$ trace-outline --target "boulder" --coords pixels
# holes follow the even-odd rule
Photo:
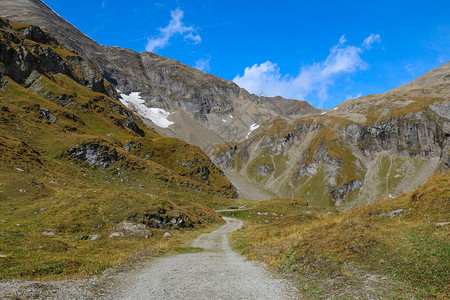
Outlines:
[[[135,223],[127,221],[123,221],[116,226],[109,236],[110,238],[115,237],[137,236],[147,236],[152,235],[147,226],[143,224]]]

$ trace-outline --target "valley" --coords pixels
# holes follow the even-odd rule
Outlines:
[[[41,0],[0,0],[0,298],[13,299],[143,299],[150,297],[157,299],[315,299],[319,298],[402,299],[448,298],[449,265],[450,187],[450,61],[408,83],[383,93],[349,99],[329,110],[315,108],[306,101],[252,94],[235,83],[149,51],[139,53],[128,49],[100,45],[61,17]]]

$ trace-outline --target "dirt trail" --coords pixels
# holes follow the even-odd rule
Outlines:
[[[203,248],[205,251],[167,257],[155,260],[147,267],[134,271],[121,285],[119,299],[162,299],[166,300],[175,299],[299,299],[296,288],[287,281],[273,276],[261,266],[253,262],[246,261],[230,248],[227,234],[238,229],[242,226],[242,221],[230,218],[224,218],[227,223],[216,231],[202,235],[193,242],[192,246]]]

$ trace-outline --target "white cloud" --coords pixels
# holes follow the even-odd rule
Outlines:
[[[196,34],[195,35],[191,32],[188,33],[188,34],[184,36],[185,41],[186,40],[190,40],[195,44],[197,44],[201,42],[201,38],[200,35]]]
[[[370,36],[365,39],[362,46],[367,49],[371,49],[373,44],[376,43],[380,43],[381,41],[380,35],[378,34],[371,34]]]
[[[369,50],[373,43],[381,41],[380,35],[371,35],[366,38],[360,47],[356,46],[346,45],[346,40],[344,35],[340,37],[338,44],[331,48],[328,57],[323,61],[309,66],[305,66],[301,68],[298,75],[294,76],[281,74],[280,69],[276,63],[268,61],[245,68],[243,76],[237,75],[233,80],[236,84],[254,94],[272,96],[282,96],[286,98],[302,99],[311,94],[317,94],[320,101],[319,106],[321,106],[327,98],[327,92],[328,86],[332,85],[338,76],[346,74],[352,73],[358,70],[367,68],[367,64],[362,60],[361,55],[365,50]]]
[[[359,98],[360,97],[362,96],[362,93],[359,93],[355,96],[351,95],[347,95],[346,98],[346,100]]]
[[[211,68],[210,67],[210,58],[204,58],[197,60],[195,64],[195,68],[202,71],[206,72],[210,72]]]
[[[189,40],[196,44],[201,43],[201,37],[196,33],[196,29],[192,26],[186,26],[182,21],[184,13],[181,9],[177,8],[171,12],[171,19],[168,25],[163,28],[159,28],[160,36],[149,38],[146,47],[146,51],[154,52],[165,47],[169,44],[169,40],[176,35],[181,35],[185,40]]]

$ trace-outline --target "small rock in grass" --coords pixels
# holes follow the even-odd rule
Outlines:
[[[60,232],[60,230],[58,229],[51,228],[47,228],[42,231],[42,235],[51,236],[55,235],[55,234]]]
[[[24,170],[20,168],[16,168],[17,171],[20,172],[24,172]]]
[[[20,227],[21,225],[20,224],[16,224],[16,226]]]
[[[163,236],[164,237],[166,237],[167,238],[172,236],[169,232],[165,232]]]
[[[450,222],[439,222],[441,223],[436,223],[437,228],[438,227],[442,227],[448,225],[450,225]]]
[[[304,214],[312,214],[312,212],[310,211],[305,211]]]
[[[392,210],[392,211],[388,213],[384,212],[383,213],[379,213],[378,216],[388,216],[392,218],[392,217],[401,216],[405,211],[405,209],[395,209],[397,210]]]
[[[390,217],[401,216],[405,211],[405,209],[397,209],[392,211],[388,214]]]
[[[7,221],[2,219],[1,222],[6,223],[7,223]]]
[[[0,258],[6,258],[8,256],[4,255],[1,255],[0,253]]]
[[[100,236],[101,235],[98,234],[90,236],[90,240],[93,241],[99,238]]]

